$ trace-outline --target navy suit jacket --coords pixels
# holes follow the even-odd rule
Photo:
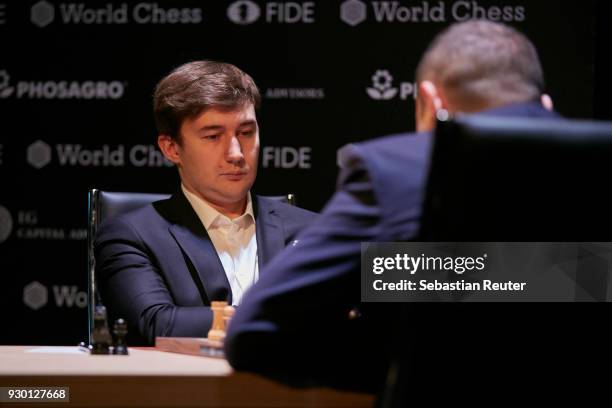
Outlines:
[[[361,242],[407,241],[415,238],[418,233],[433,136],[429,133],[396,135],[347,146],[339,151],[340,174],[338,190],[325,207],[316,223],[298,235],[297,244],[288,248],[268,265],[260,280],[243,299],[242,305],[232,320],[226,341],[226,354],[231,365],[240,370],[254,371],[293,385],[323,385],[367,391],[378,391],[383,385],[393,350],[390,329],[399,324],[399,310],[388,304],[360,303],[360,266]],[[537,104],[528,103],[487,111],[492,115],[547,117],[557,117]]]
[[[125,318],[129,326],[129,339],[131,344],[152,344],[156,336],[189,337],[205,337],[212,323],[211,301],[225,300],[231,303],[232,293],[220,259],[202,223],[183,193],[179,191],[170,198],[107,220],[100,227],[95,244],[96,270],[99,291],[111,318]],[[263,266],[291,241],[297,232],[313,220],[314,213],[269,198],[252,195],[256,224],[256,234],[259,268],[263,276]]]

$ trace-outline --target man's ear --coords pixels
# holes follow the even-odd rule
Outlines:
[[[178,143],[175,139],[168,135],[158,135],[158,145],[161,151],[165,157],[167,159],[176,165],[180,165],[181,159],[179,152],[180,147]]]
[[[550,111],[553,111],[554,107],[554,105],[551,97],[547,94],[542,94],[541,97],[541,102],[544,108]]]
[[[431,131],[435,128],[437,111],[444,108],[441,96],[438,89],[434,83],[425,79],[419,83],[416,107],[416,123],[418,132],[427,131]]]

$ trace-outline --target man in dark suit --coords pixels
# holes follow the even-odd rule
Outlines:
[[[316,223],[299,235],[297,244],[287,249],[266,267],[266,274],[249,292],[232,320],[226,341],[226,351],[229,362],[237,369],[257,372],[294,385],[324,385],[368,391],[380,391],[388,372],[393,377],[397,372],[387,370],[397,338],[393,333],[400,323],[398,308],[392,304],[360,304],[360,266],[361,242],[387,242],[412,240],[417,236],[436,118],[445,118],[458,112],[509,116],[554,117],[551,99],[543,94],[543,73],[535,48],[526,37],[508,26],[484,21],[473,21],[453,25],[438,36],[423,56],[417,72],[418,96],[416,103],[417,133],[397,135],[348,146],[339,151],[340,174],[338,191],[328,203]],[[462,339],[463,332],[450,330],[440,337],[430,337],[424,325],[417,325],[423,305],[411,305],[411,322],[407,322],[408,339],[423,338],[441,348],[415,350],[424,352],[420,358],[432,362],[421,378],[431,384],[452,383],[455,368],[462,375],[464,367],[445,366],[443,355],[447,346]],[[449,319],[427,321],[429,329],[445,327]],[[462,318],[446,308],[442,316]],[[403,349],[416,345],[402,344]],[[420,393],[418,386],[410,390]]]
[[[195,61],[177,68],[157,84],[154,97],[154,111],[159,134],[158,144],[165,157],[177,166],[181,181],[181,189],[170,198],[106,221],[100,228],[95,245],[97,273],[102,300],[112,317],[123,317],[128,321],[131,344],[152,344],[156,336],[205,337],[212,324],[211,301],[223,300],[234,306],[239,304],[244,293],[258,278],[261,267],[290,242],[298,231],[313,219],[313,213],[284,203],[249,193],[256,176],[259,150],[259,135],[255,110],[260,100],[259,92],[251,77],[232,65],[210,61]]]

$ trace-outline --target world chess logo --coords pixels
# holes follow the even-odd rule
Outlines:
[[[355,26],[365,21],[367,16],[367,12],[366,5],[363,1],[357,0],[347,0],[342,3],[340,7],[340,19],[347,24],[351,26]]]
[[[13,221],[12,217],[10,213],[4,206],[0,205],[0,243],[5,242],[9,237],[12,231],[13,227]]]
[[[377,70],[375,74],[372,77],[372,87],[366,88],[367,93],[372,99],[379,100],[388,100],[394,98],[398,92],[398,88],[392,87],[393,78],[387,70]]]
[[[2,25],[6,23],[6,5],[4,4],[0,4],[0,25]]]
[[[5,99],[11,96],[14,92],[14,87],[10,86],[10,77],[6,70],[0,70],[0,99]]]
[[[31,7],[31,22],[35,25],[42,28],[52,23],[55,17],[55,10],[52,4],[46,1],[39,1]]]
[[[30,165],[37,169],[39,169],[47,165],[51,162],[51,147],[43,141],[39,140],[29,146],[27,150],[27,160]]]
[[[227,14],[228,18],[235,24],[246,25],[250,24],[258,20],[261,14],[260,8],[257,4],[252,1],[248,0],[241,0],[233,3],[228,7]]]
[[[37,310],[44,306],[48,303],[48,291],[46,287],[37,281],[33,281],[24,287],[23,294],[23,301],[25,305],[29,307],[33,310]]]

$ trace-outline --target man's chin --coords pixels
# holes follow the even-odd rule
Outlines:
[[[239,189],[235,190],[229,190],[219,192],[216,195],[219,203],[223,204],[227,204],[229,205],[241,202],[246,199],[249,191],[249,189]]]

